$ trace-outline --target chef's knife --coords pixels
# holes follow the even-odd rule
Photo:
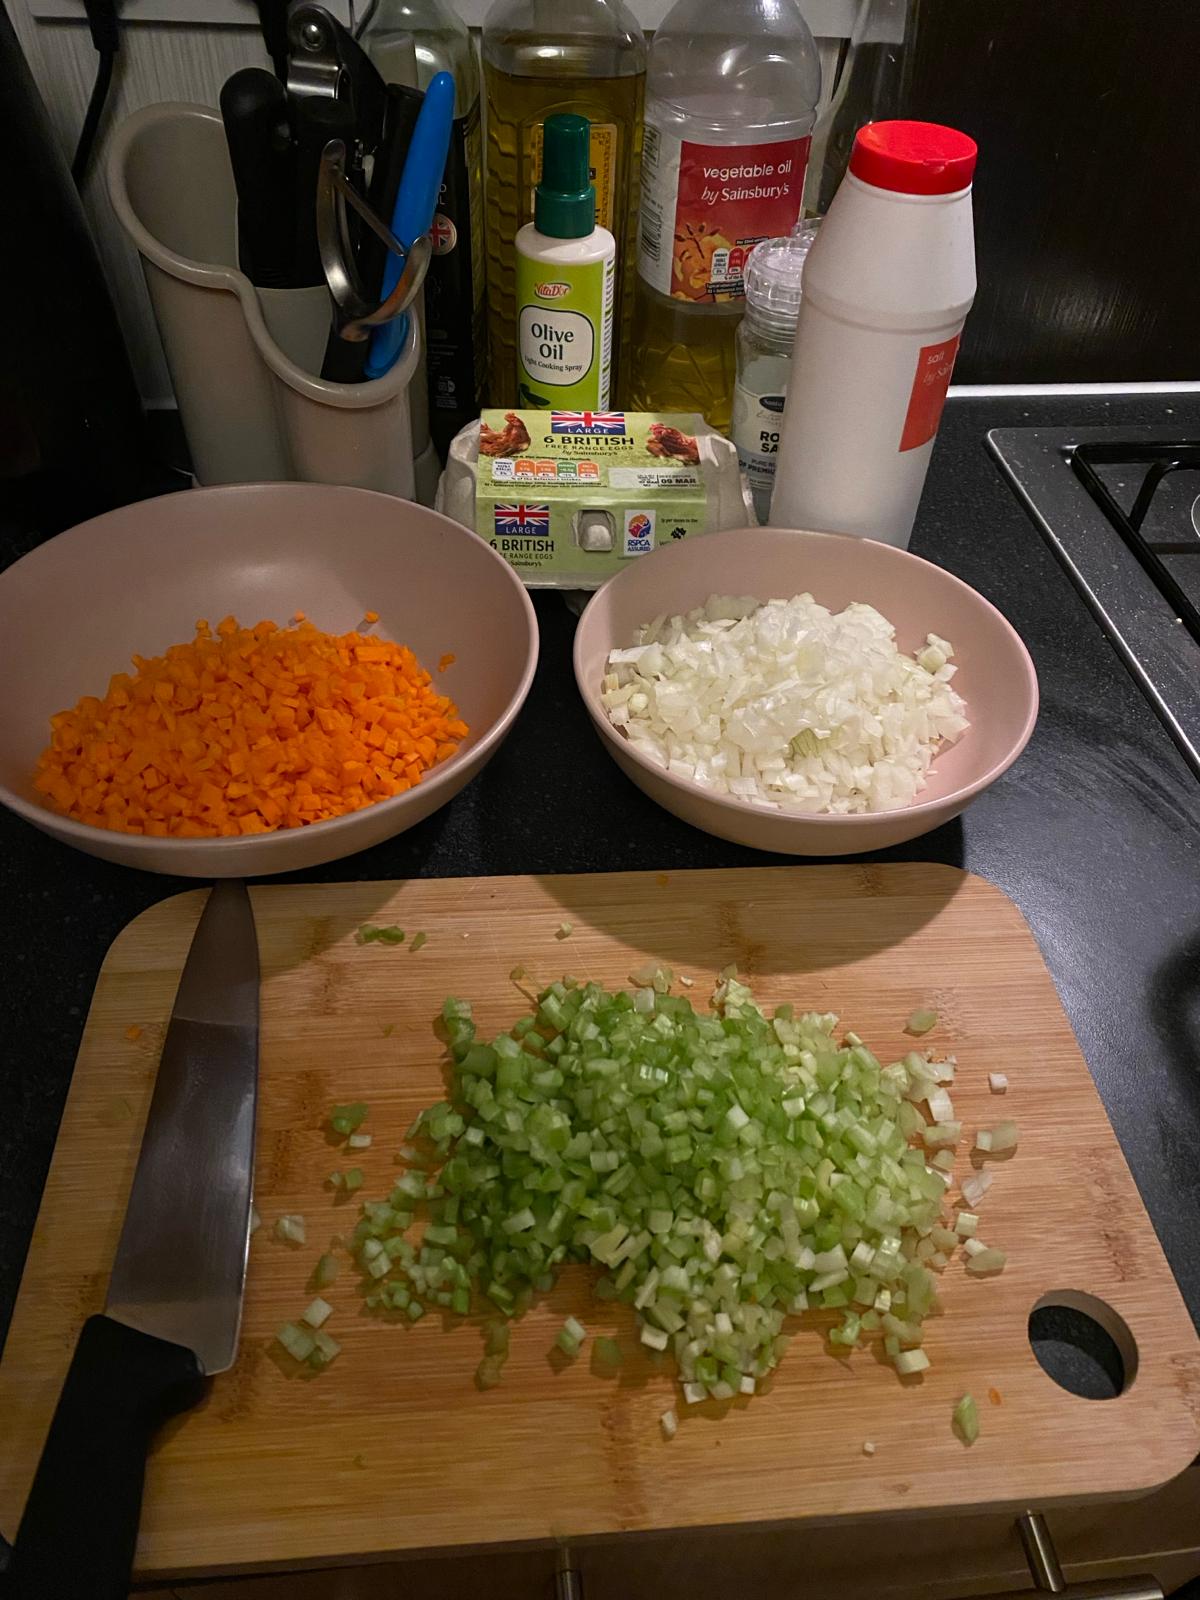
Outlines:
[[[193,938],[170,1019],[103,1314],[89,1318],[80,1335],[19,1527],[5,1594],[40,1600],[126,1600],[137,1536],[146,1454],[159,1425],[201,1400],[206,1378],[232,1366],[237,1348],[250,1222],[257,1082],[259,967],[254,919],[245,885],[226,881],[213,888]]]

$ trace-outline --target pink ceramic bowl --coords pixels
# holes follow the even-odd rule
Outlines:
[[[793,855],[826,856],[871,852],[918,837],[956,816],[1014,763],[1032,733],[1039,705],[1034,664],[1016,631],[988,601],[952,574],[911,554],[879,542],[840,535],[769,528],[724,531],[666,546],[633,562],[597,592],[579,620],[573,659],[578,686],[601,738],[622,770],[651,798],[682,819],[707,832],[756,848]],[[765,809],[672,775],[636,751],[607,717],[599,696],[608,651],[631,645],[637,628],[660,613],[676,614],[696,608],[714,594],[788,598],[806,591],[835,611],[856,600],[874,606],[895,625],[899,648],[908,653],[923,645],[930,631],[950,640],[956,649],[956,689],[966,699],[971,728],[933,763],[929,779],[916,803],[900,810],[848,816],[796,815]]]
[[[474,533],[429,509],[364,489],[306,484],[259,484],[196,489],[130,505],[70,529],[0,574],[0,670],[13,691],[0,699],[0,800],[46,833],[104,859],[153,871],[205,878],[267,874],[306,868],[370,847],[409,828],[445,803],[477,774],[505,737],[526,698],[536,664],[539,637],[531,602],[511,568]],[[151,656],[192,637],[196,618],[286,621],[299,609],[330,633],[354,630],[369,609],[379,613],[378,634],[408,644],[458,706],[471,731],[456,752],[408,792],[325,822],[239,839],[163,839],[112,832],[64,818],[44,807],[31,782],[37,757],[48,741],[50,716],[88,694],[103,694],[113,673],[127,669],[133,652]],[[457,659],[439,676],[437,663],[448,652]]]

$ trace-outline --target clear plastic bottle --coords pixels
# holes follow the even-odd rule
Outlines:
[[[788,237],[761,241],[751,252],[745,268],[745,312],[736,334],[736,376],[731,434],[761,523],[767,522],[801,296],[801,280],[804,262],[820,224],[815,221],[798,225]]]
[[[455,123],[433,231],[435,250],[425,287],[425,318],[431,435],[443,457],[453,436],[480,412],[485,393],[487,360],[480,87],[476,52],[466,24],[443,0],[377,0],[360,34],[361,43],[386,81],[424,89],[439,71],[449,71],[455,79]]]
[[[510,405],[515,402],[516,332],[515,237],[520,228],[532,219],[535,187],[540,175],[543,124],[551,113],[576,113],[591,122],[591,176],[597,195],[597,222],[614,234],[617,246],[615,324],[620,336],[613,366],[613,389],[621,400],[622,368],[632,308],[632,295],[627,293],[636,233],[646,53],[643,31],[623,0],[495,0],[485,20],[482,39],[486,109],[487,291],[493,404]]]
[[[813,37],[795,0],[677,0],[653,38],[649,59],[631,383],[626,386],[629,409],[698,411],[717,429],[728,431],[734,385],[734,335],[743,310],[743,267],[748,250],[760,240],[786,234],[799,217],[811,133],[820,92],[820,66]]]

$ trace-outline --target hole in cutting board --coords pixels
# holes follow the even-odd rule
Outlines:
[[[1029,1343],[1041,1368],[1060,1388],[1087,1399],[1111,1399],[1124,1392],[1134,1381],[1138,1359],[1136,1342],[1123,1319],[1105,1302],[1089,1294],[1072,1290],[1062,1290],[1045,1293],[1031,1311],[1028,1326]]]

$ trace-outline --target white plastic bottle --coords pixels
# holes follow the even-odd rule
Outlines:
[[[957,130],[926,122],[892,121],[871,124],[859,130],[849,166],[807,260],[769,522],[775,526],[844,532],[907,548],[965,319],[976,288],[970,188],[977,154],[975,142]]]
[[[585,117],[567,113],[549,116],[544,123],[543,172],[535,194],[534,221],[519,229],[515,239],[517,304],[516,381],[518,406],[602,410],[610,406],[616,245],[613,233],[596,224],[596,194],[589,175],[589,123]]]
[[[648,58],[637,281],[630,380],[625,385],[629,410],[698,411],[716,428],[728,431],[734,387],[734,337],[743,309],[743,268],[749,251],[758,240],[787,234],[799,216],[812,131],[820,94],[820,63],[812,34],[796,0],[677,0],[654,33]]]

